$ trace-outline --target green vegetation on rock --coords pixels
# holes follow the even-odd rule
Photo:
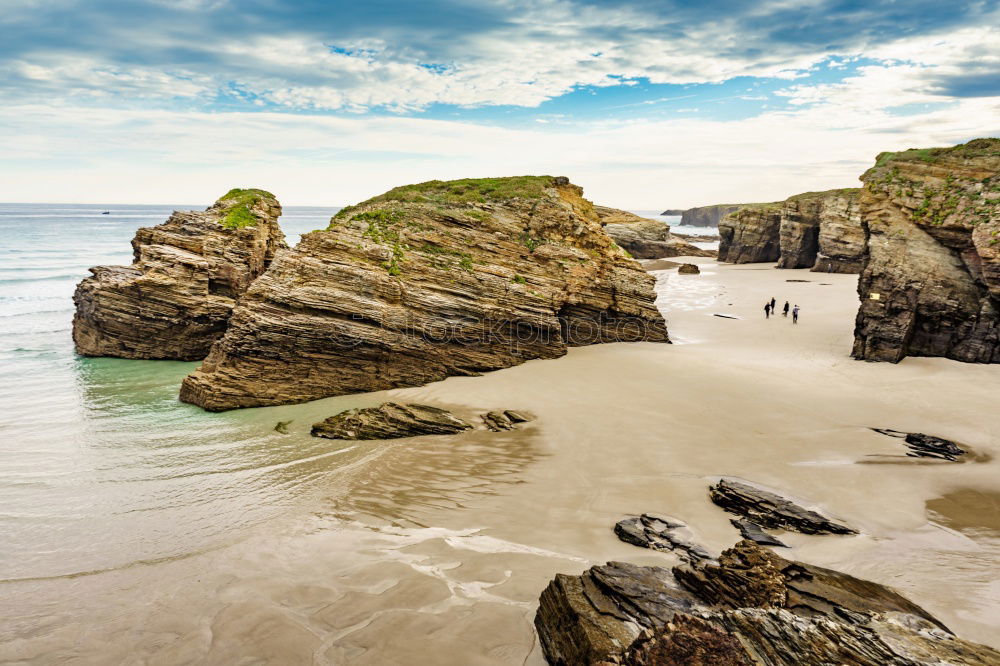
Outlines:
[[[274,195],[269,192],[258,189],[248,189],[234,188],[221,197],[219,201],[227,212],[219,222],[222,226],[228,229],[237,229],[256,225],[258,221],[250,209],[265,197],[273,199]]]
[[[407,203],[428,203],[440,205],[483,203],[494,201],[503,201],[517,198],[528,199],[537,199],[543,195],[545,188],[551,186],[553,180],[552,176],[518,176],[514,177],[471,179],[464,179],[449,181],[432,180],[423,183],[401,186],[356,205],[346,207],[338,212],[334,218],[346,217],[359,208],[367,205],[392,201]],[[469,213],[475,219],[486,219],[483,212]]]

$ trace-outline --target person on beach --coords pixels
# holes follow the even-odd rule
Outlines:
[[[792,311],[793,319],[793,324],[797,324],[799,312],[799,307],[796,303]]]
[[[764,307],[765,315],[765,319],[769,319],[771,312],[771,304],[768,302],[766,302]]]
[[[790,306],[788,301],[786,301],[783,308],[783,316],[787,317],[789,312]]]
[[[771,312],[773,313],[776,312],[776,301],[773,296],[770,301]]]

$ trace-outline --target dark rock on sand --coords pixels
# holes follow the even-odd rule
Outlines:
[[[613,530],[621,540],[636,546],[662,551],[677,551],[678,555],[686,561],[709,559],[713,557],[708,551],[692,540],[691,533],[686,524],[678,520],[660,517],[649,514],[643,514],[639,516],[629,516],[616,523]]]
[[[942,459],[954,462],[967,453],[967,451],[951,440],[921,433],[907,433],[890,429],[871,428],[876,432],[896,438],[902,438],[910,450],[907,455],[914,457],[921,457]]]
[[[686,263],[681,265],[678,269],[678,274],[700,274],[700,269],[697,265],[693,264]]]
[[[487,428],[492,431],[496,432],[516,429],[517,424],[527,422],[531,420],[528,416],[520,412],[508,410],[502,411],[492,411],[480,416]]]
[[[212,344],[223,336],[237,300],[271,263],[276,253],[287,246],[277,221],[282,209],[273,195],[264,191],[233,189],[204,211],[174,212],[165,223],[139,229],[132,241],[134,259],[131,266],[99,266],[89,269],[93,275],[80,282],[73,297],[76,308],[73,324],[73,337],[77,354],[138,359],[198,360],[206,357]]]
[[[473,428],[470,424],[454,416],[446,410],[426,405],[414,404],[399,404],[389,402],[376,407],[352,409],[342,412],[312,426],[311,435],[333,439],[360,440],[372,440],[389,439],[427,435],[440,435],[457,433]]]
[[[535,620],[542,650],[549,663],[568,666],[605,664],[713,666],[783,666],[850,664],[854,666],[937,666],[944,664],[983,666],[1000,664],[1000,652],[957,638],[929,613],[887,587],[824,568],[782,558],[747,540],[725,551],[717,561],[698,561],[672,570],[614,563],[589,569],[580,576],[557,575],[542,594]]]
[[[855,530],[834,521],[814,511],[803,508],[787,499],[773,493],[730,479],[723,479],[710,488],[710,497],[713,502],[727,511],[742,516],[763,527],[777,529],[787,529],[808,534],[857,534]]]
[[[1000,138],[988,138],[948,148],[915,149],[878,155],[876,164],[861,177],[865,184],[860,203],[868,250],[858,288],[861,303],[856,320],[853,357],[864,360],[898,362],[908,355],[944,357],[965,362],[1000,363]]]
[[[738,519],[731,519],[730,521],[733,526],[737,528],[743,537],[760,545],[780,547],[787,547],[787,545],[771,535],[767,533],[757,524],[746,520]]]
[[[240,299],[223,338],[216,343],[202,365],[184,380],[179,398],[213,411],[299,402],[330,396],[421,385],[451,376],[466,376],[516,365],[528,360],[560,357],[572,346],[628,341],[669,342],[665,322],[655,305],[654,278],[620,249],[604,231],[592,204],[564,177],[526,176],[423,183],[403,186],[338,212],[327,229],[305,234],[294,249],[279,253],[270,267]]]

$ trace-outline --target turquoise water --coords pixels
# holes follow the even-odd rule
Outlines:
[[[308,423],[297,423],[290,437],[272,431],[282,408],[213,415],[177,401],[179,382],[197,363],[81,358],[74,355],[71,338],[74,287],[92,265],[131,263],[130,241],[137,227],[161,223],[175,209],[197,209],[201,206],[135,206],[0,204],[0,535],[0,580],[58,577],[108,569],[210,549],[236,537],[240,530],[266,519],[297,499],[325,469],[341,465],[347,451],[337,444],[307,436]],[[292,244],[299,234],[326,225],[335,208],[287,208],[280,222]]]

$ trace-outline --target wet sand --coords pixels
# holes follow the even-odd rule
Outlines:
[[[708,501],[707,485],[721,475],[742,477],[816,506],[862,531],[859,537],[784,535],[789,556],[892,585],[965,637],[1000,648],[1000,540],[994,515],[1000,484],[1000,419],[996,412],[1000,367],[915,358],[894,366],[850,360],[857,276],[774,270],[770,265],[730,266],[695,257],[702,275],[658,272],[660,300],[675,345],[617,344],[574,349],[562,360],[536,361],[476,378],[454,378],[433,385],[364,396],[373,403],[388,399],[454,406],[463,416],[495,408],[525,409],[539,418],[519,431],[358,444],[349,463],[324,474],[311,493],[236,541],[202,552],[80,576],[0,583],[0,660],[36,663],[543,664],[531,624],[538,595],[556,572],[573,573],[611,559],[671,566],[677,559],[618,542],[610,527],[625,514],[648,511],[684,519],[704,545],[718,551],[738,540],[727,515]],[[873,433],[872,426],[940,435],[970,445],[984,462],[932,465],[906,456],[900,440]],[[260,422],[294,418],[292,434],[306,437],[309,423],[339,410],[336,399],[258,411]],[[803,307],[798,326],[780,315],[764,320],[763,305],[771,296]]]

